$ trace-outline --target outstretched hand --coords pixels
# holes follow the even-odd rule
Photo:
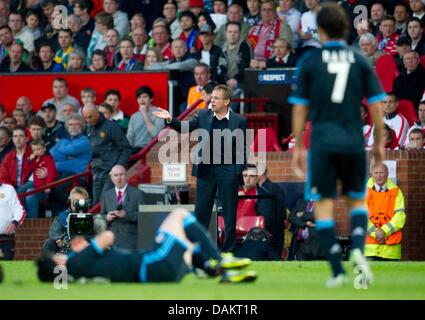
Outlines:
[[[167,121],[171,121],[172,117],[168,111],[162,109],[159,111],[153,111],[153,115],[159,118],[163,119]]]

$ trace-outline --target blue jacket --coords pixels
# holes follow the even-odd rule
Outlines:
[[[81,173],[85,171],[92,157],[92,153],[91,146],[88,139],[87,135],[80,135],[75,137],[67,136],[66,138],[60,139],[50,151],[55,161],[57,170],[59,173],[66,172],[71,172],[75,174]]]

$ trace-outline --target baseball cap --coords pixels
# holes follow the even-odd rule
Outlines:
[[[41,108],[41,110],[50,109],[56,111],[56,106],[52,103],[48,103],[44,104]]]
[[[199,30],[199,34],[213,34],[213,31],[211,27],[207,24],[203,24]]]

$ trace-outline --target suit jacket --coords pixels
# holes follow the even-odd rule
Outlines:
[[[139,205],[144,204],[145,200],[144,192],[134,187],[128,185],[126,189],[123,205],[123,209],[126,213],[125,218],[116,218],[110,223],[108,223],[108,228],[115,234],[115,246],[127,249],[137,249],[137,228]],[[101,213],[105,219],[108,212],[116,210],[117,204],[117,196],[115,187],[105,192],[101,200]]]
[[[247,160],[247,147],[246,149],[247,141],[246,133],[247,125],[247,119],[238,114],[231,111],[230,112],[228,129],[233,132],[236,129],[241,129],[243,133],[243,147],[236,148],[236,142],[237,140],[235,136],[229,137],[224,141],[225,147],[231,145],[232,155],[232,159],[237,161],[233,164],[235,167],[235,172],[239,175],[241,175],[244,166]],[[199,110],[196,116],[189,121],[184,121],[182,122],[173,117],[171,123],[167,124],[179,132],[191,132],[197,129],[204,129],[210,134],[212,128],[214,113],[210,108],[206,110]],[[209,134],[207,139],[202,139],[202,135],[198,137],[199,149],[195,157],[195,162],[192,168],[192,175],[198,177],[199,177],[201,172],[209,165],[199,162],[202,158],[204,148],[209,148]]]

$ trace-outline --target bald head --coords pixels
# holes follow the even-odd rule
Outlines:
[[[371,169],[372,178],[377,185],[382,186],[386,183],[389,174],[388,169],[388,168],[384,163],[380,163],[378,164],[374,164]]]
[[[87,103],[82,110],[83,116],[88,126],[93,126],[98,122],[100,115],[99,117],[99,113],[96,107],[93,103]]]
[[[17,99],[16,106],[17,109],[22,109],[26,115],[32,110],[32,106],[31,102],[29,98],[25,96],[22,96]]]
[[[111,169],[110,174],[110,176],[111,180],[115,186],[116,188],[120,189],[124,187],[127,183],[127,179],[126,170],[124,166],[120,165],[116,165]]]

